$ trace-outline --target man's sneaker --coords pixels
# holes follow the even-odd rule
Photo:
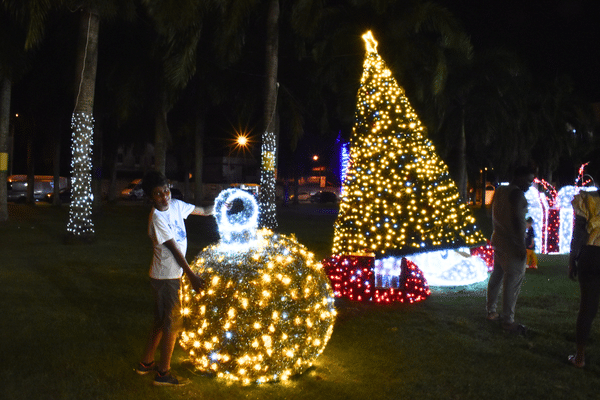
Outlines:
[[[156,366],[154,361],[153,361],[149,363],[147,363],[139,362],[136,368],[136,372],[141,375],[144,375],[148,373],[156,370]]]
[[[170,370],[163,373],[159,372],[158,371],[155,378],[153,384],[157,386],[181,386],[190,382],[188,381],[182,381],[178,379],[171,375]]]

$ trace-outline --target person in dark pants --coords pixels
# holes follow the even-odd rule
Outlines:
[[[186,383],[173,376],[170,371],[171,358],[181,325],[181,318],[179,294],[181,277],[185,273],[193,289],[197,292],[204,286],[204,281],[192,271],[185,257],[187,246],[187,236],[184,221],[189,215],[212,215],[214,209],[195,206],[172,198],[167,179],[160,172],[150,171],[144,178],[142,184],[144,191],[153,205],[149,218],[148,232],[153,244],[153,257],[149,273],[154,296],[154,321],[149,338],[140,362],[136,368],[136,372],[142,375],[152,372],[157,372],[153,384],[174,386]],[[155,352],[160,346],[161,356],[159,363],[154,362]]]
[[[527,329],[522,325],[515,323],[514,318],[516,304],[526,270],[526,251],[525,240],[527,201],[524,195],[533,182],[534,174],[528,167],[519,167],[514,171],[514,175],[509,185],[500,186],[496,189],[492,204],[492,213],[493,233],[491,239],[491,244],[494,248],[494,269],[489,279],[486,299],[487,319],[491,321],[501,320],[503,329],[507,331],[523,335]],[[499,295],[502,288],[502,316],[496,311]]]
[[[582,191],[574,197],[572,203],[575,213],[575,225],[571,245],[571,250],[569,260],[569,277],[574,280],[578,278],[580,289],[580,305],[576,325],[576,354],[568,356],[568,360],[573,366],[581,368],[585,366],[585,347],[590,334],[592,323],[597,313],[600,299],[600,191]],[[584,170],[594,182],[594,186],[598,187],[600,176],[600,166],[599,159],[600,155],[596,155]]]

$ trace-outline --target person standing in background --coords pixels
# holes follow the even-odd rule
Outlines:
[[[492,215],[493,231],[490,244],[494,247],[494,269],[489,279],[486,299],[487,319],[491,321],[501,321],[503,329],[508,332],[519,334],[526,334],[526,328],[514,321],[515,307],[525,273],[527,255],[525,243],[527,201],[524,194],[531,185],[534,179],[534,175],[531,169],[523,166],[516,169],[509,185],[501,185],[496,189],[492,204]],[[502,288],[502,316],[496,311],[500,290]]]
[[[533,227],[533,220],[531,216],[526,219],[526,236],[525,240],[526,244],[527,259],[526,263],[528,268],[533,269],[538,269],[537,262],[537,257],[535,253],[535,237]]]
[[[585,366],[585,347],[590,334],[592,323],[597,313],[600,299],[600,191],[582,191],[574,197],[572,203],[575,214],[575,223],[571,245],[571,250],[569,258],[569,279],[578,279],[580,288],[580,305],[576,325],[576,354],[568,356],[568,362],[575,367],[581,368]],[[585,170],[598,189],[600,176],[600,152],[596,152],[595,156],[587,165]]]

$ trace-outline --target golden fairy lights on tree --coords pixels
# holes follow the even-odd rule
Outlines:
[[[425,129],[405,95],[403,88],[399,86],[377,51],[377,44],[370,31],[362,36],[366,43],[367,52],[357,101],[356,120],[351,139],[350,164],[347,176],[342,188],[342,200],[334,234],[333,254],[374,253],[379,257],[406,255],[434,250],[474,246],[485,242],[485,238],[476,227],[474,218],[465,204],[461,201],[456,185],[450,177],[446,166],[436,153],[433,145],[426,137]]]

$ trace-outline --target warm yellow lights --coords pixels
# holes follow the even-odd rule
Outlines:
[[[450,176],[446,165],[438,156],[433,145],[426,137],[425,130],[404,93],[377,52],[377,43],[370,31],[363,35],[367,51],[357,102],[356,121],[351,139],[350,157],[351,163],[342,189],[343,197],[336,223],[332,253],[337,255],[368,251],[383,254],[422,252],[437,247],[456,247],[485,243],[485,238],[476,227],[467,207],[460,201],[458,191]]]
[[[185,277],[181,295],[183,306],[185,327],[180,340],[181,346],[188,351],[191,360],[198,369],[223,378],[240,381],[244,384],[289,379],[291,375],[303,372],[324,349],[331,335],[336,313],[333,303],[333,292],[320,263],[314,261],[314,256],[298,243],[295,238],[278,235],[263,229],[257,233],[262,245],[247,252],[223,255],[216,246],[211,246],[202,251],[191,268],[210,283],[210,288],[198,293],[192,292]]]
[[[368,53],[377,53],[377,44],[379,44],[375,40],[370,30],[366,33],[362,36],[362,37],[366,44],[366,49]]]

